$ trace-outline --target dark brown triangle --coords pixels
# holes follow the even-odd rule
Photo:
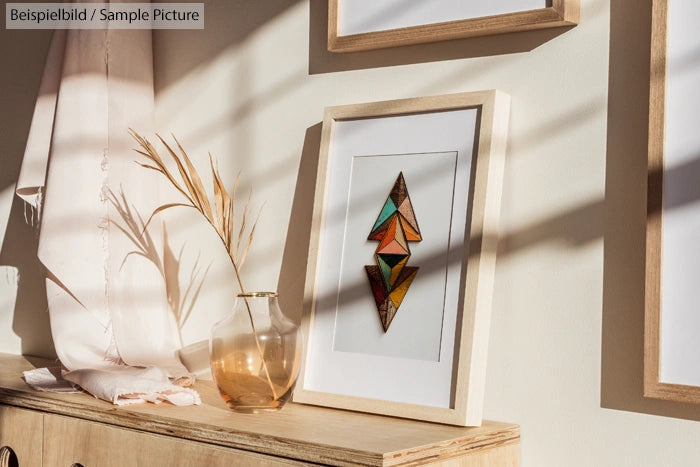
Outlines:
[[[397,207],[401,205],[408,195],[408,194],[404,178],[402,172],[400,172],[392,189],[390,193],[390,197],[394,203]]]
[[[385,302],[388,297],[388,292],[385,287],[383,278],[379,267],[374,265],[366,265],[365,268],[376,305],[378,308]]]
[[[391,299],[387,298],[378,308],[380,320],[384,331],[386,333],[397,312],[397,309]]]

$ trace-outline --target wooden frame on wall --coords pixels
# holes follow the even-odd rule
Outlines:
[[[416,12],[414,17],[397,22],[396,18],[405,17],[387,10],[387,0],[380,2],[359,2],[355,0],[329,0],[328,29],[328,50],[334,52],[351,52],[417,44],[538,29],[575,26],[579,22],[580,0],[511,0],[506,4],[495,2],[481,2],[478,7],[487,9],[472,12],[464,10],[470,8],[469,3],[462,0],[442,0],[438,2],[429,1],[429,10]],[[372,15],[372,8],[379,9],[371,20],[371,24],[353,25],[362,21],[353,21],[359,11],[363,15]],[[348,10],[345,2],[353,2],[354,10]],[[433,17],[420,17],[429,11]],[[393,0],[397,8],[402,0]],[[414,1],[410,6],[416,6]],[[409,7],[404,3],[404,9]]]
[[[481,417],[500,203],[510,97],[495,90],[326,108],[324,116],[305,289],[303,326],[307,337],[303,368],[293,396],[296,402],[459,425],[480,425]],[[422,239],[411,245],[408,265],[418,270],[388,330],[382,327],[383,319],[368,268],[380,248],[367,234],[376,230],[400,175],[410,200]],[[396,213],[397,224],[410,222]]]
[[[700,67],[694,66],[689,53],[700,46],[695,27],[700,19],[700,6],[694,1],[676,0],[670,10],[670,0],[653,0],[652,19],[649,120],[646,248],[644,396],[676,401],[700,403],[700,330],[698,281],[700,277],[700,245],[697,240],[700,210],[697,202],[700,198],[700,141],[697,130],[700,120],[697,111],[700,101],[697,85]]]

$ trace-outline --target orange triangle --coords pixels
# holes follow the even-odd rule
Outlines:
[[[391,219],[387,219],[387,220],[369,234],[368,239],[369,240],[381,241],[384,237],[389,226],[391,222]]]
[[[397,215],[392,215],[390,223],[383,238],[382,239],[376,251],[380,251],[395,239],[397,220]]]
[[[421,241],[422,237],[420,233],[413,229],[409,222],[401,215],[400,218],[400,223],[404,231],[405,237],[407,241]]]

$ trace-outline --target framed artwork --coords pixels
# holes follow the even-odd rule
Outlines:
[[[700,402],[700,259],[700,133],[696,130],[700,124],[700,86],[700,67],[695,59],[700,43],[696,25],[700,22],[700,3],[690,0],[653,0],[651,53],[646,252],[644,396],[686,402]]]
[[[329,0],[328,49],[333,52],[349,52],[416,44],[471,37],[564,26],[575,26],[579,20],[580,0],[499,0],[495,1],[455,0],[383,0],[379,2],[372,0]]]
[[[305,292],[303,323],[307,340],[302,371],[293,397],[298,402],[460,425],[480,425],[482,407],[501,188],[510,98],[497,90],[332,107],[325,109]]]

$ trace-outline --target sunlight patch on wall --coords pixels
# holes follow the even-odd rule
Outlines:
[[[6,233],[7,228],[9,220],[11,209],[14,193],[14,186],[10,186],[0,190],[0,246],[1,246]]]
[[[13,322],[19,277],[18,271],[15,267],[7,266],[0,266],[0,352],[19,354],[21,353],[21,340],[13,331]]]
[[[308,40],[299,40],[299,20],[308,16],[308,6],[301,4],[284,10],[240,39],[232,37],[229,45],[206,59],[199,56],[186,66],[181,62],[171,63],[182,55],[165,41],[155,41],[154,56],[160,57],[160,66],[155,69],[156,79],[168,83],[156,94],[156,129],[166,138],[171,132],[177,137],[198,169],[210,195],[209,152],[217,162],[224,183],[230,191],[237,174],[241,172],[237,206],[240,214],[252,187],[251,210],[254,216],[265,202],[250,253],[241,273],[247,290],[276,290],[300,156],[306,128],[320,119],[323,114],[316,108],[300,109],[299,103],[310,84],[307,77],[307,60],[297,60],[307,55]],[[212,323],[227,314],[238,290],[231,265],[222,246],[209,225],[191,212],[174,209],[164,215],[170,248],[180,257],[179,279],[182,285],[187,279],[195,266],[207,272],[190,319],[182,330],[185,344],[207,338]],[[203,34],[186,46],[207,53],[209,40],[221,40],[222,28],[204,29]],[[223,14],[227,8],[222,3],[215,6]],[[230,11],[232,17],[241,12]]]

